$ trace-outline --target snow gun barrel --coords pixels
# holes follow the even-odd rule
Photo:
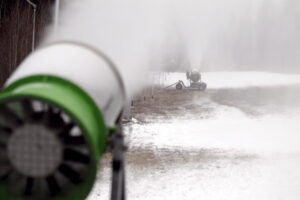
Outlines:
[[[201,77],[200,72],[196,70],[192,70],[191,72],[187,72],[190,74],[186,77],[189,79],[193,82],[195,83],[201,81]]]
[[[97,50],[83,44],[68,42],[53,44],[39,50],[28,56],[7,81],[4,88],[0,93],[0,199],[11,200],[46,200],[50,199],[61,200],[82,200],[86,198],[95,182],[97,167],[100,157],[107,149],[109,135],[119,131],[118,127],[125,100],[125,92],[121,77],[113,64],[107,57]]]

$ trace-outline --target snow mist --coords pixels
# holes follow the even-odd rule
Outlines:
[[[126,87],[130,95],[142,88],[147,71],[155,69],[166,70],[184,70],[192,68],[201,68],[202,71],[231,70],[299,71],[297,66],[300,62],[299,51],[299,41],[300,26],[296,19],[300,6],[296,1],[288,0],[255,0],[251,1],[243,0],[232,0],[228,1],[218,0],[129,0],[125,1],[121,0],[75,0],[69,1],[63,0],[61,5],[58,30],[54,34],[53,28],[48,28],[50,33],[46,36],[45,43],[57,41],[70,40],[83,42],[92,45],[107,54],[117,65],[125,81]]]
[[[103,1],[95,0],[73,0],[71,1],[62,1],[60,17],[59,18],[59,25],[57,31],[53,31],[53,27],[49,27],[49,33],[45,39],[45,43],[49,43],[59,41],[77,41],[85,43],[97,48],[113,60],[119,69],[125,82],[127,90],[130,95],[139,89],[143,83],[148,66],[148,62],[149,48],[154,41],[158,39],[162,35],[161,31],[164,23],[163,18],[164,13],[159,11],[161,3],[158,0],[149,2],[137,0],[126,1],[116,0]],[[83,67],[83,71],[88,69]],[[98,78],[105,78],[105,74],[104,76]],[[154,10],[158,12],[153,13]]]

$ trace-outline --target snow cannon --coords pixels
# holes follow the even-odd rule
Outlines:
[[[197,70],[194,70],[186,72],[186,75],[187,79],[194,83],[199,82],[201,80],[201,76],[199,71]]]
[[[40,49],[28,56],[7,81],[0,94],[0,199],[11,200],[82,200],[86,198],[95,182],[98,164],[102,154],[108,149],[107,147],[123,149],[121,140],[117,145],[113,146],[115,139],[108,138],[123,138],[111,136],[120,134],[119,124],[125,99],[125,92],[121,77],[112,62],[98,50],[83,44],[70,42],[63,43],[56,43]],[[116,180],[123,182],[124,175],[119,173]],[[122,160],[115,161],[119,171]],[[113,150],[120,155],[120,151]]]
[[[190,82],[190,86],[185,86],[184,82],[182,81],[181,80],[176,83],[176,89],[179,90],[184,89],[199,90],[203,91],[207,88],[207,84],[206,83],[201,81],[201,75],[199,71],[195,69],[186,72],[186,77],[189,81]]]

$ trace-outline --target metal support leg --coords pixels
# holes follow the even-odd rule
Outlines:
[[[111,196],[111,200],[125,200],[126,198],[125,189],[126,191],[125,182],[125,164],[124,153],[125,149],[124,142],[124,137],[122,133],[121,129],[119,129],[112,133],[111,132],[112,152],[113,156],[112,167],[112,181]]]

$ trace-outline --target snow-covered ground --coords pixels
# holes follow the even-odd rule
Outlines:
[[[151,200],[176,199],[196,200],[200,199],[211,200],[283,200],[298,200],[300,196],[300,134],[300,92],[300,75],[292,75],[263,72],[213,72],[203,73],[202,78],[208,85],[208,89],[201,97],[197,96],[190,99],[189,104],[194,105],[185,119],[176,115],[150,123],[133,123],[125,126],[125,131],[130,148],[127,169],[127,179],[128,199],[147,199]],[[109,168],[103,167],[96,185],[88,200],[109,199],[109,183],[110,173]],[[164,74],[160,79],[160,84],[166,86],[175,82],[179,79],[185,80],[185,73]],[[190,117],[190,113],[195,109],[194,115]],[[187,114],[183,109],[181,116]],[[202,117],[208,113],[211,117]]]
[[[213,89],[228,88],[232,88],[255,87],[268,87],[297,84],[300,84],[300,74],[284,74],[269,72],[261,72],[252,71],[248,72],[207,72],[201,73],[202,77],[202,81],[206,82],[209,88]],[[160,84],[166,86],[170,85],[180,80],[184,81],[187,85],[188,82],[185,73],[154,73],[154,79],[156,84]]]

